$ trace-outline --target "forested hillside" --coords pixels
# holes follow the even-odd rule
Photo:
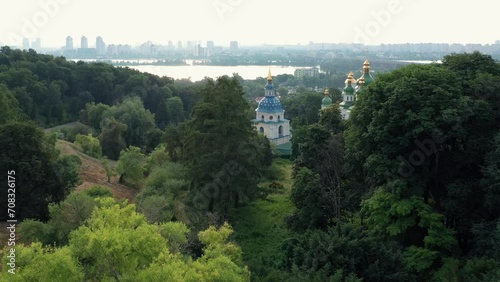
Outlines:
[[[254,130],[250,122],[253,109],[245,97],[245,86],[238,75],[195,83],[179,81],[100,63],[71,62],[61,58],[1,47],[0,55],[0,171],[15,171],[17,189],[15,195],[16,245],[3,248],[1,281],[396,281],[500,281],[500,65],[489,56],[478,53],[447,55],[440,64],[410,65],[380,75],[358,96],[349,120],[341,120],[338,90],[330,90],[334,104],[320,111],[321,94],[305,91],[281,99],[293,127],[292,155],[283,160],[268,139]],[[116,182],[136,196],[133,205],[123,199],[112,199],[113,191],[99,185],[74,191],[81,182],[82,161],[79,156],[90,157],[103,173],[98,183]],[[70,142],[80,153],[72,154],[56,149],[57,138]],[[15,275],[8,273],[11,250],[14,246],[16,256]],[[79,121],[44,134],[43,128]],[[12,202],[4,192],[0,197],[0,207]],[[9,218],[5,208],[0,214],[2,222]],[[7,184],[7,173],[0,177]]]

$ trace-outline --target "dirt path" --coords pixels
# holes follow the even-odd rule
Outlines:
[[[61,152],[61,154],[68,155],[75,155],[79,156],[82,162],[82,165],[80,169],[80,177],[84,180],[82,184],[76,187],[76,191],[81,191],[96,185],[104,186],[110,188],[114,195],[115,199],[128,199],[129,202],[133,202],[138,191],[118,183],[118,176],[112,177],[111,179],[111,183],[107,182],[107,178],[106,173],[100,161],[100,160],[90,157],[77,150],[74,144],[63,140],[58,140],[56,146]],[[110,166],[116,167],[116,161],[110,161]]]

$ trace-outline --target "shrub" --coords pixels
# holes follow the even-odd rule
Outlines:
[[[86,135],[77,134],[74,143],[81,148],[84,153],[92,157],[96,158],[100,158],[102,155],[102,149],[98,139],[94,137],[90,134]]]
[[[93,186],[83,192],[93,198],[112,197],[113,197],[113,193],[112,192],[108,187],[98,186]]]

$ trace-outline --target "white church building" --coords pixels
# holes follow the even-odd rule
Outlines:
[[[275,86],[273,86],[271,73],[269,69],[267,81],[265,88],[265,97],[261,99],[256,110],[256,118],[252,122],[256,130],[265,135],[273,144],[280,145],[290,142],[291,135],[290,132],[290,121],[284,118],[284,110],[276,94]]]

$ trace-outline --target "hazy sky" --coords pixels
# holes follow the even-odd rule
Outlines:
[[[20,46],[23,36],[32,39],[40,36],[43,47],[57,47],[65,45],[65,36],[73,36],[75,47],[79,47],[82,34],[89,38],[89,47],[95,46],[95,37],[101,35],[107,44],[125,43],[135,45],[149,40],[163,45],[170,41],[201,40],[204,45],[207,40],[214,40],[216,45],[227,46],[231,40],[239,41],[240,45],[273,44],[306,44],[310,41],[318,42],[350,43],[355,42],[369,44],[419,42],[473,43],[490,44],[500,39],[495,22],[498,16],[497,2],[492,0],[459,1],[443,0],[366,0],[348,1],[326,0],[179,0],[175,1],[161,0],[120,1],[116,0],[0,0],[0,43]]]

